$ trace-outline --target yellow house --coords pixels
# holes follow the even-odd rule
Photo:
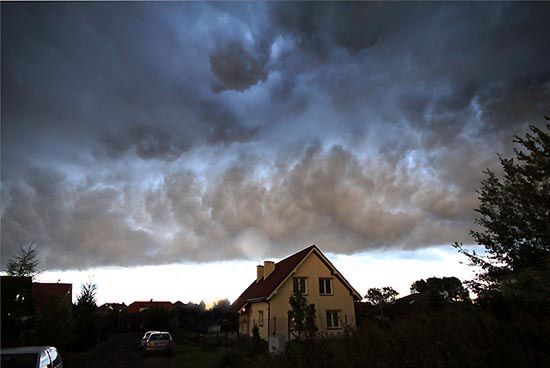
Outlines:
[[[239,333],[248,335],[252,335],[252,326],[258,326],[261,338],[271,341],[271,337],[278,337],[284,340],[292,339],[295,333],[292,328],[292,322],[288,318],[288,313],[290,309],[289,298],[294,292],[301,292],[306,298],[308,304],[313,303],[316,308],[316,324],[320,335],[339,334],[355,326],[355,315],[354,302],[362,299],[360,295],[317,247],[313,245],[276,263],[266,260],[263,265],[257,266],[257,278],[239,297],[232,305],[232,310],[239,314]]]

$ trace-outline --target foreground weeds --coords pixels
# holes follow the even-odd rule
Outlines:
[[[472,307],[468,308],[429,313],[407,319],[382,321],[374,319],[364,321],[352,335],[335,338],[328,338],[288,343],[285,353],[278,355],[270,355],[261,350],[251,351],[254,344],[250,342],[237,344],[227,349],[221,360],[221,367],[303,368],[316,367],[322,368],[336,367],[340,368],[353,367],[494,367],[550,367],[550,351],[547,344],[550,339],[550,321],[546,315],[518,312],[496,314],[490,310]]]

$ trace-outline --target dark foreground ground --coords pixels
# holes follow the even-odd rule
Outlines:
[[[140,335],[133,333],[127,333],[112,337],[111,339],[98,345],[90,351],[85,353],[63,353],[64,368],[92,368],[101,367],[120,368],[124,367],[141,368],[155,368],[159,367],[168,368],[179,368],[192,367],[203,368],[217,367],[222,353],[216,349],[211,349],[207,350],[200,346],[191,344],[175,344],[172,355],[161,353],[150,354],[144,357],[139,348]]]

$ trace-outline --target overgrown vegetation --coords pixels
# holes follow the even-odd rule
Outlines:
[[[374,318],[368,320],[358,327],[354,333],[344,337],[305,340],[288,343],[285,352],[279,355],[253,354],[250,346],[245,343],[236,344],[225,352],[220,367],[296,368],[317,367],[321,368],[338,367],[486,367],[541,367],[550,366],[550,352],[547,348],[547,342],[550,335],[550,323],[546,315],[527,313],[513,306],[502,309],[497,314],[491,306],[477,306],[465,303],[460,303],[438,312],[428,311],[412,318],[378,320]]]
[[[53,296],[48,301],[44,301],[39,312],[36,315],[34,339],[33,343],[37,345],[52,345],[58,347],[63,348],[73,341],[75,337],[75,325],[71,309],[71,305],[61,298]]]

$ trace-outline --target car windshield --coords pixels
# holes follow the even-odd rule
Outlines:
[[[37,356],[36,354],[3,354],[1,357],[1,368],[33,368],[36,366]]]

